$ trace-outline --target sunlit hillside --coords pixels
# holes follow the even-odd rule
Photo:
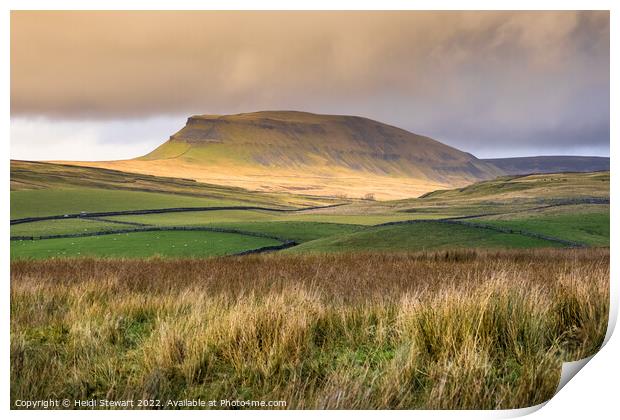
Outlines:
[[[189,118],[187,125],[151,153],[137,159],[120,161],[74,163],[89,166],[95,166],[156,175],[191,178],[204,182],[239,187],[261,191],[282,191],[326,196],[333,195],[358,198],[371,194],[380,199],[393,199],[413,197],[438,189],[462,186],[485,179],[490,179],[502,174],[499,169],[471,155],[426,137],[362,117],[324,115],[287,111],[271,111],[226,116],[214,115],[202,115]]]

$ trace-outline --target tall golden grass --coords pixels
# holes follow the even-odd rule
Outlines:
[[[288,408],[371,408],[488,409],[532,406],[550,398],[558,384],[561,362],[591,356],[601,345],[607,326],[609,299],[609,251],[591,249],[500,252],[449,252],[422,254],[370,254],[295,256],[272,255],[186,260],[102,260],[86,259],[12,262],[11,307],[11,398],[32,400],[54,398],[87,399],[201,399],[285,400]]]

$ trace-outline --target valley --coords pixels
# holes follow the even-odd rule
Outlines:
[[[11,258],[36,258],[89,256],[108,257],[123,256],[123,249],[132,257],[192,257],[233,254],[284,244],[296,244],[281,252],[351,252],[365,250],[406,252],[466,248],[492,249],[515,248],[609,246],[609,172],[549,174],[498,178],[491,181],[483,181],[460,189],[435,191],[414,199],[382,201],[256,192],[192,182],[170,182],[164,178],[108,171],[106,183],[100,179],[100,169],[50,164],[15,162],[13,167],[15,188],[12,192]],[[31,183],[38,178],[48,177],[34,189],[22,188],[29,179]],[[157,246],[168,241],[171,245]]]

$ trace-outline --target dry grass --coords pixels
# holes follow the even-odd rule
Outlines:
[[[594,353],[602,342],[607,326],[609,291],[609,250],[544,250],[490,253],[470,252],[423,254],[300,256],[273,255],[174,261],[73,260],[12,263],[11,308],[11,399],[80,398],[233,399],[286,400],[289,408],[510,408],[534,405],[549,399],[557,386],[562,361],[579,359]]]

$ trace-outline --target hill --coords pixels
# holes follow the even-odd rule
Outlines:
[[[518,175],[540,173],[581,172],[609,171],[610,167],[610,158],[606,157],[574,156],[534,156],[532,157],[498,158],[494,159],[482,159],[483,161],[493,165],[508,175]]]
[[[425,218],[423,219],[458,217],[519,211],[546,206],[592,204],[596,206],[609,203],[610,191],[610,171],[579,173],[535,174],[522,176],[502,176],[491,180],[478,182],[461,188],[437,190],[416,198],[388,201],[374,201],[358,200],[344,206],[314,210],[312,214],[319,215],[325,218],[340,215],[364,215],[364,219],[374,219],[373,223],[378,223],[396,220],[376,220],[384,215],[408,215],[412,218]]]
[[[446,201],[452,200],[465,201],[509,202],[509,201],[529,199],[539,201],[558,199],[594,199],[609,199],[610,175],[608,171],[586,173],[560,173],[538,174],[519,176],[509,176],[499,177],[493,180],[479,182],[462,188],[449,190],[440,190],[426,194],[416,201],[428,201],[439,199]]]
[[[184,127],[158,148],[144,156],[133,160],[101,162],[73,162],[77,165],[93,166],[154,175],[190,178],[203,182],[247,188],[251,190],[294,192],[315,195],[336,195],[357,198],[370,194],[380,199],[392,199],[412,197],[438,189],[464,186],[473,182],[493,178],[504,173],[498,168],[471,155],[424,136],[414,134],[399,128],[361,117],[325,115],[288,111],[267,111],[234,115],[201,115],[190,117]]]
[[[99,211],[111,211],[179,207],[224,206],[258,206],[288,209],[302,207],[321,206],[340,203],[344,201],[290,194],[253,192],[238,188],[200,183],[190,179],[151,176],[105,169],[39,162],[20,161],[12,160],[10,168],[11,192],[11,218],[35,217],[72,213]]]

